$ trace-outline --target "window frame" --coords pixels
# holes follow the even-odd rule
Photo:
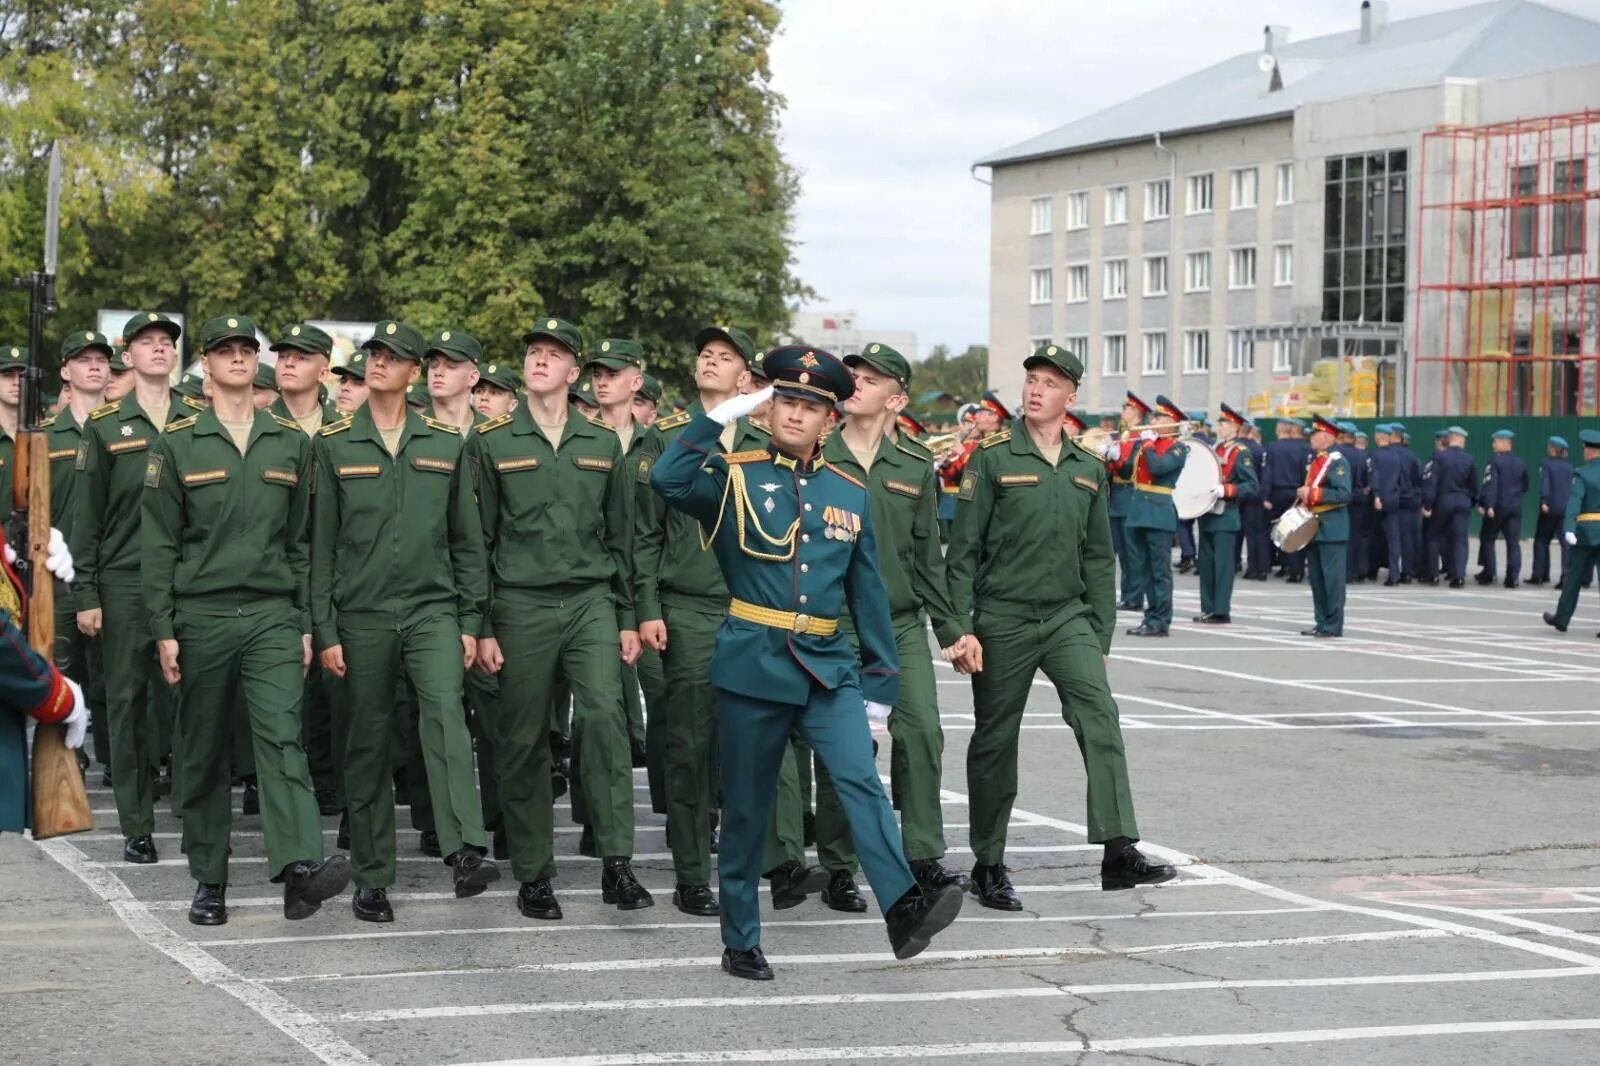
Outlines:
[[[1125,300],[1128,294],[1127,257],[1111,257],[1102,259],[1102,301]],[[1121,283],[1119,291],[1113,292],[1111,283],[1114,273],[1120,277]],[[1113,267],[1119,268],[1114,272]]]
[[[1068,191],[1065,195],[1065,203],[1064,228],[1065,232],[1076,232],[1090,229],[1090,194],[1088,189]],[[1081,205],[1081,214],[1078,209]]]
[[[1236,246],[1228,248],[1228,275],[1227,286],[1229,291],[1242,291],[1256,288],[1259,274],[1259,258],[1257,248],[1252,245],[1247,246]],[[1239,272],[1235,267],[1244,260],[1244,256],[1248,256],[1249,270],[1249,278],[1247,282],[1239,280]]]
[[[1141,374],[1146,376],[1165,375],[1169,372],[1170,340],[1170,331],[1166,329],[1141,330]],[[1160,338],[1159,365],[1153,366],[1151,358],[1151,339]]]
[[[1091,263],[1086,260],[1065,263],[1066,279],[1066,287],[1064,302],[1069,305],[1087,303],[1090,298]],[[1075,296],[1074,278],[1082,278],[1081,294]]]
[[[1212,252],[1207,250],[1185,252],[1185,268],[1184,293],[1204,293],[1212,291]],[[1193,285],[1193,275],[1190,264],[1204,261],[1205,280],[1203,285]]]
[[[1294,246],[1292,242],[1275,242],[1273,246],[1273,287],[1292,287],[1294,283]],[[1287,262],[1288,268],[1286,272],[1279,269],[1282,262]],[[1280,254],[1284,252],[1288,252],[1286,261]]]
[[[1102,377],[1120,376],[1127,377],[1127,334],[1121,331],[1102,332],[1102,350],[1101,371]],[[1113,369],[1110,362],[1111,340],[1120,341],[1121,359],[1121,370]]]
[[[1235,167],[1229,170],[1230,182],[1230,211],[1257,209],[1260,204],[1260,171],[1258,166]],[[1249,183],[1250,200],[1246,202],[1241,198]],[[1252,179],[1247,184],[1244,180],[1247,175]]]
[[[1186,375],[1210,375],[1210,332],[1209,328],[1184,329],[1183,364],[1182,373]],[[1198,360],[1193,357],[1198,353],[1202,357]],[[1191,342],[1202,342],[1197,345]],[[1201,361],[1205,365],[1198,365]]]
[[[1274,205],[1279,207],[1294,204],[1295,182],[1293,161],[1280,161],[1275,164],[1275,192]]]
[[[1106,186],[1103,191],[1103,224],[1108,227],[1118,225],[1126,225],[1129,220],[1129,185]],[[1119,202],[1121,206],[1120,217],[1113,217],[1112,205]]]
[[[1053,203],[1050,195],[1029,198],[1029,236],[1050,235],[1053,231]],[[1038,225],[1041,206],[1043,218],[1043,229]]]
[[[1171,203],[1172,195],[1170,178],[1162,178],[1144,182],[1145,193],[1144,202],[1144,221],[1152,221],[1170,219],[1171,215]],[[1151,209],[1153,192],[1158,187],[1165,187],[1165,209],[1159,213],[1152,213]]]
[[[1227,333],[1227,349],[1225,372],[1231,374],[1253,373],[1255,369],[1255,342],[1246,337],[1244,331],[1239,329],[1229,329]],[[1247,358],[1241,358],[1241,353],[1247,353]]]
[[[1165,253],[1143,255],[1143,268],[1141,294],[1146,297],[1165,296],[1169,294],[1170,288],[1170,255]],[[1157,261],[1161,262],[1161,284],[1159,288],[1151,287],[1151,265]]]
[[[1029,306],[1049,306],[1053,301],[1053,268],[1048,266],[1029,268]],[[1044,282],[1043,287],[1039,283],[1042,275]],[[1041,299],[1041,288],[1044,294]]]
[[[1214,172],[1207,171],[1186,175],[1185,216],[1193,216],[1213,213],[1215,204]],[[1195,191],[1201,187],[1201,182],[1205,191],[1205,207],[1195,207]]]

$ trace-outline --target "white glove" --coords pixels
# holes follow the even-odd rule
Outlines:
[[[1151,442],[1156,440],[1157,436],[1153,429],[1144,429],[1140,435],[1140,440],[1146,442]]]
[[[887,721],[892,710],[892,706],[868,700],[865,705],[869,721],[878,722]]]
[[[1575,532],[1566,532],[1563,536],[1564,542],[1570,546],[1574,546],[1577,544],[1577,540]]]
[[[1102,443],[1101,454],[1106,460],[1114,462],[1118,460],[1121,450],[1120,442],[1114,439],[1108,438]]]
[[[755,393],[737,395],[726,400],[707,412],[707,416],[721,425],[726,426],[757,409],[771,398],[774,390],[769,386]]]
[[[72,557],[63,536],[58,529],[52,527],[47,549],[46,567],[54,576],[67,583],[71,583],[75,575]],[[8,541],[4,545],[4,560],[9,565],[15,565],[17,558],[17,553]]]
[[[70,749],[82,748],[91,720],[91,715],[86,703],[82,689],[78,683],[69,678],[64,678],[73,696],[73,709],[63,723],[66,727],[65,745]]]

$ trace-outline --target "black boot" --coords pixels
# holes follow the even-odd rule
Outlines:
[[[454,891],[457,898],[468,898],[482,893],[488,885],[500,879],[500,871],[492,861],[485,860],[481,851],[471,846],[464,846],[447,860],[453,871]]]
[[[1152,863],[1141,854],[1130,840],[1116,845],[1107,845],[1101,868],[1102,889],[1107,891],[1129,889],[1139,885],[1156,884],[1171,880],[1176,876],[1175,868],[1170,865]]]
[[[352,910],[355,917],[359,920],[376,923],[390,923],[394,921],[393,909],[387,898],[387,891],[383,888],[357,888],[352,899]]]
[[[630,860],[625,857],[607,857],[603,862],[601,887],[603,902],[616,905],[619,910],[635,910],[653,906],[653,897],[638,881],[632,870]]]
[[[188,914],[188,920],[193,924],[205,926],[214,926],[227,924],[227,913],[225,899],[226,884],[211,884],[199,883],[197,887]]]
[[[137,864],[155,864],[158,860],[158,854],[152,837],[148,834],[126,839],[124,849],[123,857],[125,861]]]
[[[519,888],[517,903],[520,913],[526,917],[544,920],[560,920],[563,916],[562,910],[548,879],[542,878],[534,882],[522,884]]]
[[[349,859],[340,853],[319,862],[304,861],[293,863],[279,873],[284,885],[284,917],[290,920],[300,920],[309,917],[319,909],[322,902],[342,892],[352,878]]]
[[[821,891],[829,883],[829,873],[821,867],[808,867],[795,860],[790,860],[764,875],[768,878],[774,909],[779,910],[792,908],[804,902],[807,896]]]
[[[315,788],[315,796],[320,816],[329,816],[341,813],[342,807],[342,802],[336,789],[326,785]]]
[[[939,860],[931,859],[910,860],[909,865],[912,873],[918,884],[926,891],[933,891],[951,884],[958,885],[965,890],[970,887],[965,876],[946,869]]]
[[[828,886],[822,890],[821,899],[830,909],[843,912],[862,913],[866,911],[867,906],[850,872],[845,870],[833,871]]]
[[[725,948],[721,963],[723,970],[731,975],[742,979],[764,981],[772,980],[774,975],[759,946],[748,950]]]
[[[928,892],[916,885],[891,906],[884,917],[895,958],[904,960],[914,957],[925,949],[932,938],[955,920],[963,902],[963,892],[956,884]]]
[[[1148,623],[1142,623],[1138,626],[1126,630],[1127,635],[1139,637],[1168,637],[1168,629],[1158,628]]]
[[[1557,621],[1557,616],[1551,612],[1544,612],[1541,617],[1545,623],[1555,628],[1561,632],[1566,632],[1568,626]]]
[[[1003,911],[1021,911],[1023,906],[1012,885],[1004,865],[978,865],[974,866],[971,875],[972,890],[982,906]]]
[[[711,917],[720,915],[720,908],[717,900],[708,885],[690,885],[679,882],[674,889],[672,900],[675,907],[682,912],[694,916]]]

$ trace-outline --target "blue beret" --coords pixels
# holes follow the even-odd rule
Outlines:
[[[1396,432],[1407,432],[1406,428],[1402,422],[1391,422],[1389,425],[1391,433]]]
[[[1582,430],[1579,434],[1580,441],[1587,447],[1600,447],[1600,430]]]
[[[1565,438],[1558,435],[1552,435],[1547,440],[1547,447],[1555,447],[1564,450],[1569,450],[1569,445]]]
[[[1435,439],[1440,440],[1448,438],[1451,432],[1448,428],[1440,428],[1434,432]]]
[[[1447,428],[1447,432],[1452,435],[1458,435],[1464,437],[1469,436],[1468,431],[1464,428],[1457,425],[1453,425]]]
[[[1514,431],[1507,429],[1501,429],[1494,431],[1491,435],[1491,439],[1498,440],[1504,439],[1509,440],[1516,438]]]
[[[1367,432],[1359,428],[1355,428],[1353,431],[1353,436],[1357,439],[1368,439],[1369,436]]]

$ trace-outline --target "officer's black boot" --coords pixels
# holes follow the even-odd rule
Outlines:
[[[1139,852],[1132,841],[1126,838],[1119,838],[1106,843],[1101,867],[1102,889],[1107,891],[1129,889],[1139,885],[1163,883],[1176,876],[1175,868],[1170,865],[1152,863]]]
[[[340,853],[319,862],[300,861],[285,867],[278,875],[284,884],[284,917],[290,920],[300,920],[309,917],[319,909],[322,902],[342,892],[351,880],[351,868],[348,858]]]
[[[989,865],[980,864],[974,866],[971,875],[972,890],[977,897],[980,904],[988,908],[1009,911],[1021,911],[1023,906],[1012,885],[1005,867],[1001,864]]]
[[[603,861],[602,880],[602,902],[616,905],[619,910],[634,910],[653,906],[653,897],[638,881],[632,870],[630,860],[625,857],[608,857]]]
[[[829,908],[842,912],[861,913],[866,911],[867,906],[851,874],[846,869],[832,872],[828,886],[822,890],[821,899]]]
[[[383,888],[359,888],[355,891],[352,901],[352,912],[357,919],[377,923],[390,923],[394,921],[393,909],[387,898],[387,891]]]
[[[683,913],[695,916],[711,917],[720,915],[720,907],[716,898],[708,885],[691,885],[679,882],[674,889],[672,899],[674,906]]]
[[[530,883],[523,883],[519,889],[517,901],[519,911],[526,917],[544,920],[560,920],[564,915],[548,879],[542,878]]]
[[[188,920],[194,925],[213,926],[225,924],[227,920],[227,913],[225,899],[226,884],[208,884],[202,883],[197,886],[188,914]]]
[[[933,937],[954,921],[962,905],[964,893],[959,886],[950,885],[929,892],[915,885],[889,908],[884,920],[896,959],[909,959],[922,952]]]
[[[492,861],[485,860],[481,851],[473,846],[464,846],[447,860],[453,871],[454,891],[457,898],[468,898],[482,893],[488,885],[500,879],[500,871]]]
[[[731,975],[742,979],[763,981],[772,980],[774,975],[759,946],[751,949],[741,949],[725,948],[721,963],[723,970]]]
[[[829,873],[822,867],[808,867],[795,860],[790,860],[765,874],[768,880],[774,909],[779,910],[792,908],[804,902],[807,896],[821,891],[829,882]]]
[[[155,864],[158,860],[158,854],[151,835],[142,835],[126,839],[123,856],[125,861],[137,864]]]
[[[909,865],[915,880],[927,891],[932,891],[953,883],[967,890],[971,887],[965,876],[946,869],[938,859],[929,859],[910,860]]]

